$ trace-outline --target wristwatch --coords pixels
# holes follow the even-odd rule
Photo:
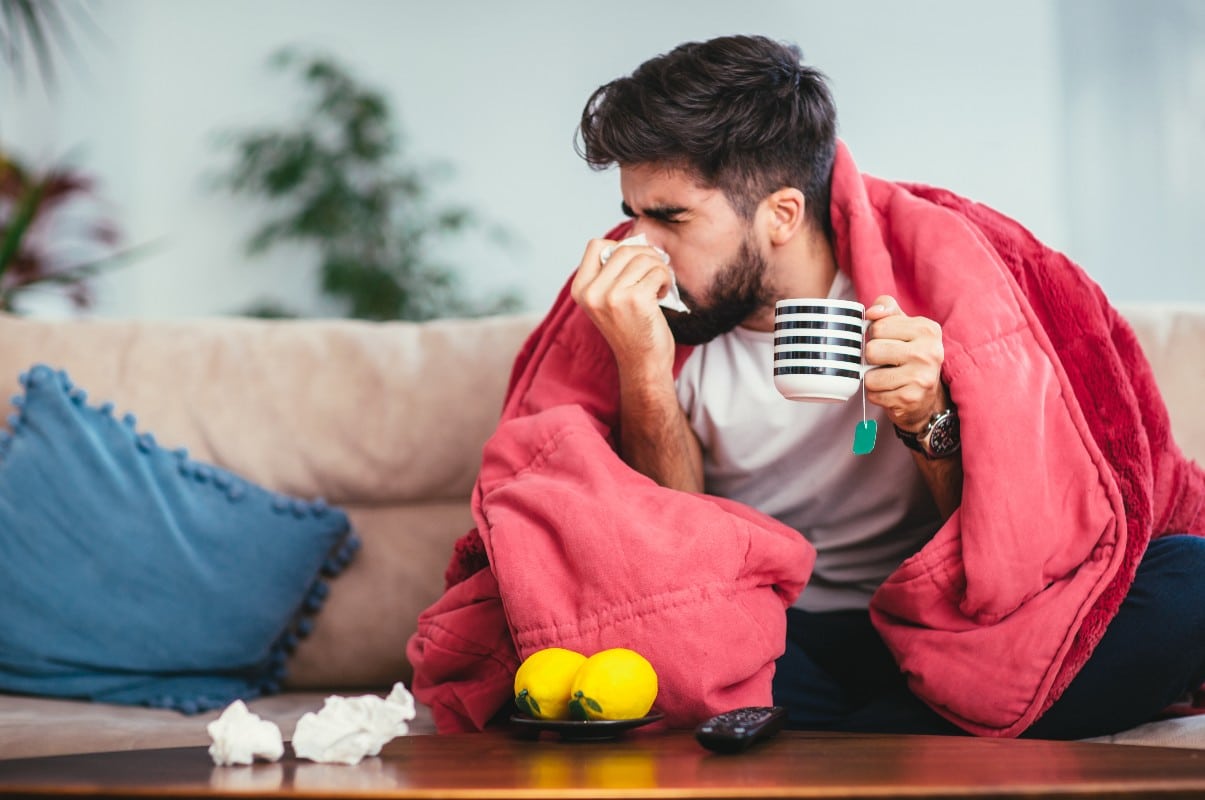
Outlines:
[[[922,454],[928,459],[939,459],[948,457],[959,451],[961,444],[958,414],[956,408],[952,405],[946,409],[933,414],[924,428],[916,433],[905,431],[896,426],[895,431],[899,439],[909,448]]]

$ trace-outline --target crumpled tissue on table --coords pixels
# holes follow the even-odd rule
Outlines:
[[[416,716],[415,702],[409,691],[399,681],[385,699],[371,694],[352,698],[328,696],[319,712],[307,712],[298,721],[291,741],[296,756],[319,762],[355,765],[366,756],[376,756],[388,741],[408,733],[408,722]],[[227,707],[218,718],[208,724],[207,729],[214,742],[208,750],[216,765],[251,765],[256,757],[269,761],[277,761],[283,756],[284,748],[279,726],[252,713],[242,700],[236,700]]]
[[[671,282],[668,290],[664,296],[659,299],[659,305],[668,309],[684,313],[689,313],[689,309],[681,299],[672,267],[670,270]],[[627,238],[603,250],[600,255],[600,261],[604,266],[616,248],[627,245],[650,246],[644,233]],[[665,263],[669,266],[669,257],[667,253],[659,248],[654,247],[654,249]]]
[[[348,698],[336,696],[327,697],[320,712],[308,712],[299,719],[292,740],[292,746],[296,756],[317,762],[355,765],[367,756],[376,756],[388,741],[408,733],[408,721],[414,719],[416,710],[413,697],[403,684],[398,682],[386,698],[370,695]]]
[[[263,719],[249,710],[242,700],[236,700],[227,707],[218,718],[207,725],[207,730],[214,741],[208,751],[216,765],[251,765],[256,757],[269,761],[278,761],[285,751],[279,727],[274,723]]]

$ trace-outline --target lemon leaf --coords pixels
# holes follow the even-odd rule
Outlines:
[[[515,698],[516,705],[521,712],[533,717],[538,717],[540,710],[539,704],[529,693],[527,689],[523,689]]]
[[[602,706],[594,699],[585,695],[582,691],[578,690],[573,696],[569,704],[569,710],[572,719],[579,720],[587,720],[591,719],[588,709],[597,715],[601,715],[603,711]]]

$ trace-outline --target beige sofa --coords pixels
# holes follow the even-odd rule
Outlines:
[[[332,582],[328,601],[290,662],[285,693],[251,702],[253,710],[279,723],[287,740],[299,715],[319,708],[325,695],[383,692],[396,680],[411,680],[404,649],[419,612],[439,595],[453,541],[472,526],[468,503],[482,445],[494,427],[515,353],[539,317],[531,314],[472,320],[442,320],[422,324],[222,319],[190,321],[33,321],[0,315],[0,389],[16,394],[18,374],[37,361],[66,369],[93,402],[112,401],[119,411],[133,411],[165,447],[187,447],[194,458],[219,464],[274,490],[305,496],[319,495],[346,509],[364,545],[352,565]],[[205,726],[218,712],[188,716],[171,711],[0,694],[0,758],[209,743]],[[1179,443],[1194,458],[1205,458],[1205,417],[1196,412],[1205,390],[1205,306],[1148,306],[1124,308],[1138,331],[1163,388]],[[1111,740],[1205,747],[1205,727],[1194,718],[1144,726]],[[430,715],[421,709],[413,732],[432,733]]]

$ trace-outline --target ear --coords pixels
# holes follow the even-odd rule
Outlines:
[[[777,246],[785,244],[795,237],[805,225],[805,214],[806,202],[802,191],[792,187],[787,187],[775,191],[762,202],[767,214],[768,233],[771,243]]]

